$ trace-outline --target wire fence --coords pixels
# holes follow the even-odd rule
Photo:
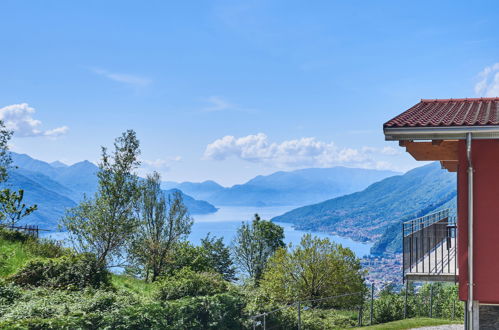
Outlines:
[[[50,232],[51,230],[46,229],[42,229],[37,225],[28,225],[18,226],[14,225],[0,224],[0,228],[5,228],[14,231],[18,231],[23,232],[30,236],[37,238],[39,237],[41,231],[42,232]]]
[[[328,297],[306,300],[296,301],[287,305],[264,312],[252,317],[251,322],[253,330],[288,329],[318,329],[317,324],[312,322],[312,318],[322,319],[327,327],[347,328],[378,324],[407,318],[420,317],[440,318],[456,320],[464,320],[464,303],[458,300],[456,285],[438,283],[413,285],[406,282],[406,287],[389,283],[376,288],[373,284],[369,286],[369,290]],[[356,297],[360,303],[356,304],[352,300],[345,302],[343,298]]]

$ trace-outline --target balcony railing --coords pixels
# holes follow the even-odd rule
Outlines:
[[[456,218],[450,215],[450,211],[446,209],[419,218],[404,222],[402,226],[403,236],[403,265],[404,279],[416,281],[455,281],[458,274],[456,255],[457,231]]]

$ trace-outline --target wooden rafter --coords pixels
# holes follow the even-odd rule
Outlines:
[[[458,162],[456,161],[440,161],[442,168],[444,168],[448,170],[450,172],[457,172],[458,168]]]
[[[407,152],[409,152],[416,160],[421,161],[458,161],[458,141],[454,140],[446,140],[438,143],[428,142],[408,142],[404,143]]]

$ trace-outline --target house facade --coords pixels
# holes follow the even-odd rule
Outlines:
[[[453,281],[459,283],[459,298],[466,302],[467,317],[465,326],[469,329],[499,329],[499,98],[467,98],[465,99],[441,99],[423,100],[406,111],[385,123],[383,127],[386,140],[399,142],[416,160],[427,161],[440,161],[443,169],[457,173],[457,212],[446,210],[439,210],[425,217],[403,223],[404,267],[404,279],[411,281]]]

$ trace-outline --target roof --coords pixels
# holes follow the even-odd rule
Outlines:
[[[486,126],[499,125],[499,96],[492,98],[475,98],[453,99],[423,99],[417,104],[384,124],[383,128],[414,127],[448,127],[471,126]]]

